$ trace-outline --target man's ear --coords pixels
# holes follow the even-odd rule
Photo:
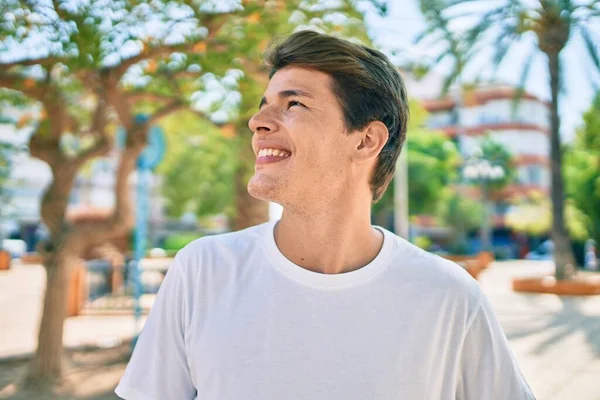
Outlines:
[[[356,142],[356,146],[354,154],[354,158],[357,163],[363,163],[368,162],[377,158],[381,150],[387,142],[389,135],[387,127],[380,121],[374,121],[368,125],[365,129],[360,131],[357,136],[360,139]]]

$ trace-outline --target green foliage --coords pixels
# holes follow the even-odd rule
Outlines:
[[[417,246],[422,249],[426,250],[430,248],[432,244],[432,242],[430,238],[426,236],[418,236],[414,238],[412,242]]]
[[[0,203],[4,206],[0,208],[0,219],[6,216],[2,212],[3,207],[5,210],[11,199],[11,194],[7,187],[7,184],[14,167],[14,157],[20,149],[16,146],[10,143],[0,142]]]
[[[479,227],[484,217],[484,209],[481,203],[459,193],[452,189],[444,189],[443,199],[439,204],[437,214],[441,220],[444,226],[448,227],[452,232],[452,239],[451,252],[458,254],[463,254],[467,252],[467,235],[470,231]]]
[[[193,241],[202,236],[196,233],[187,233],[185,234],[177,234],[169,236],[164,240],[163,249],[169,251],[173,251],[173,250],[177,251],[181,249]]]
[[[513,162],[513,157],[509,150],[503,145],[493,139],[490,135],[486,135],[480,143],[479,147],[481,150],[481,158],[490,162],[491,165],[496,166],[501,166],[504,172],[504,176],[500,179],[491,180],[488,184],[488,188],[492,193],[496,192],[497,193],[509,184],[515,182],[517,171]]]
[[[20,149],[16,146],[10,143],[0,142],[0,218],[0,249],[2,249],[2,243],[4,236],[1,223],[3,222],[3,218],[8,217],[10,212],[8,210],[11,203],[12,197],[11,191],[7,187],[8,182],[11,175],[14,162],[14,157]]]
[[[552,213],[551,204],[547,196],[539,192],[530,192],[527,196],[513,200],[513,205],[509,210],[505,216],[505,222],[506,226],[517,232],[525,233],[529,235],[538,236],[546,235],[550,233],[552,224]],[[575,205],[575,204],[570,198],[566,204],[565,210],[567,231],[572,239],[583,240],[587,239],[586,224],[587,218]]]
[[[408,163],[409,209],[410,215],[425,214],[433,214],[439,201],[441,200],[444,187],[457,178],[457,168],[460,163],[460,155],[454,143],[443,134],[426,128],[427,112],[417,100],[410,100],[411,117],[409,121],[406,146],[402,151],[407,151]],[[373,208],[373,214],[386,210],[392,209],[394,200],[393,187],[393,181],[382,198]]]
[[[583,214],[585,236],[590,237],[600,244],[600,92],[594,99],[591,107],[584,115],[584,126],[578,130],[574,143],[566,149],[565,166],[565,179],[567,186],[567,193],[574,206]]]
[[[233,206],[233,176],[235,169],[235,154],[230,140],[222,136],[221,131],[190,113],[182,112],[167,118],[160,125],[169,133],[167,137],[168,144],[166,157],[159,167],[158,172],[163,178],[161,190],[167,201],[167,214],[173,217],[180,217],[187,212],[193,212],[199,217],[216,214],[221,212],[230,213]]]
[[[442,199],[443,188],[457,178],[457,168],[460,163],[460,155],[454,143],[443,134],[425,128],[426,112],[420,104],[412,101],[411,108],[411,124],[407,141],[408,145],[409,208],[411,215],[427,213],[433,213],[438,203]]]

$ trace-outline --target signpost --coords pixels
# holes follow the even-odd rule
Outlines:
[[[134,240],[134,260],[130,263],[134,294],[134,318],[135,322],[133,346],[135,346],[138,337],[141,330],[141,307],[140,300],[143,290],[141,279],[141,262],[145,256],[149,200],[149,196],[148,189],[151,172],[160,162],[163,158],[166,146],[166,142],[164,134],[161,128],[157,126],[153,126],[149,128],[147,137],[148,145],[140,155],[137,161],[136,210],[136,224]],[[148,118],[146,115],[136,115],[136,123],[145,123]],[[125,133],[124,129],[119,131],[121,143],[124,143]]]

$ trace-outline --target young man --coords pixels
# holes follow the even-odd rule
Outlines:
[[[407,96],[401,76],[387,58],[378,51],[314,32],[305,31],[294,34],[267,54],[272,76],[256,115],[249,122],[256,159],[255,173],[247,187],[254,197],[279,203],[284,209],[281,220],[237,232],[199,239],[179,252],[163,283],[127,369],[115,393],[127,399],[276,400],[364,400],[369,399],[440,400],[517,400],[534,398],[509,350],[506,338],[478,284],[459,266],[423,251],[382,228],[370,226],[371,204],[380,198],[393,177],[396,161],[405,139],[408,115]]]

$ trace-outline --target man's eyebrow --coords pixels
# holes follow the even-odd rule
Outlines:
[[[307,97],[313,99],[314,99],[314,96],[308,92],[300,89],[287,89],[289,90],[284,90],[279,92],[279,98],[283,98],[282,99],[290,97]],[[259,109],[261,109],[263,105],[269,104],[267,103],[266,97],[262,97],[261,101],[259,105]]]

